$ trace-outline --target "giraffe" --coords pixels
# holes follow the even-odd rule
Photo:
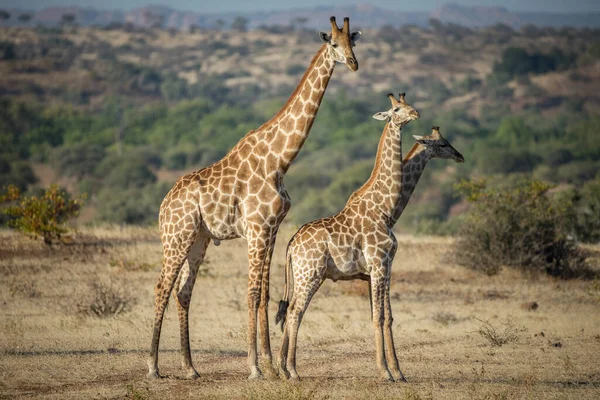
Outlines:
[[[296,369],[296,347],[298,330],[304,313],[312,297],[326,277],[335,281],[357,275],[363,278],[370,275],[373,303],[372,312],[378,367],[384,379],[393,380],[383,353],[384,312],[388,314],[389,307],[384,307],[384,302],[389,302],[389,274],[397,243],[390,226],[391,216],[400,198],[402,166],[401,129],[409,122],[419,118],[419,113],[405,101],[405,93],[400,94],[398,101],[390,92],[391,110],[375,113],[374,118],[387,121],[379,142],[374,168],[369,178],[352,203],[347,205],[337,215],[316,220],[303,225],[289,242],[286,253],[285,292],[283,300],[279,304],[276,322],[282,321],[283,336],[279,356],[280,372],[287,377],[299,379]],[[403,380],[391,341],[391,323],[387,322],[391,315],[385,315],[385,333],[392,370]],[[294,293],[290,299],[290,285],[293,281]]]
[[[379,145],[375,167],[368,181],[350,197],[344,209],[335,216],[314,221],[302,226],[288,244],[286,257],[285,288],[284,298],[280,303],[276,321],[281,321],[284,332],[279,358],[281,373],[292,378],[298,378],[295,359],[297,333],[304,313],[312,297],[325,279],[340,280],[352,280],[357,279],[369,281],[372,320],[374,324],[378,366],[383,377],[387,380],[394,379],[388,368],[388,364],[399,380],[406,381],[399,367],[393,342],[391,309],[389,300],[389,278],[391,274],[391,262],[395,254],[397,243],[391,229],[404,209],[428,160],[432,158],[450,158],[462,163],[464,159],[441,135],[438,127],[433,127],[431,136],[414,136],[417,141],[401,164],[401,128],[407,121],[394,123],[393,116],[384,131]],[[378,119],[389,119],[391,110],[386,114],[378,113],[374,117]],[[384,359],[382,329],[385,335],[386,355]],[[292,283],[294,292],[290,300],[290,287]],[[291,314],[287,319],[288,306]],[[391,96],[392,104],[396,108],[394,100]],[[399,99],[404,102],[402,94]]]
[[[433,158],[448,159],[452,159],[458,163],[464,163],[464,157],[441,135],[439,126],[432,126],[432,131],[430,135],[426,136],[413,135],[416,141],[403,160],[402,181],[400,200],[394,210],[391,222],[391,226],[395,225],[407,205],[428,162]],[[358,198],[364,186],[353,193],[347,201],[347,205],[351,203]]]
[[[224,158],[209,166],[181,177],[165,197],[160,207],[159,224],[164,255],[161,273],[155,288],[155,318],[150,354],[147,362],[149,378],[159,378],[158,361],[158,350],[163,317],[171,292],[176,302],[180,328],[182,367],[187,373],[187,378],[195,378],[199,376],[193,365],[190,352],[188,318],[191,296],[197,272],[211,240],[218,246],[221,240],[244,238],[248,244],[249,273],[247,294],[248,316],[248,365],[250,369],[249,380],[262,377],[257,358],[257,314],[260,324],[261,354],[269,372],[274,374],[269,339],[268,314],[270,264],[278,228],[291,206],[290,198],[283,184],[283,177],[307,138],[336,63],[343,63],[353,72],[359,68],[352,48],[361,35],[360,31],[350,32],[348,17],[344,18],[343,29],[338,28],[335,17],[331,17],[332,33],[319,33],[324,43],[314,57],[295,90],[280,111],[271,119],[258,128],[247,133]]]

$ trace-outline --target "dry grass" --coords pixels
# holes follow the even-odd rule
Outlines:
[[[501,347],[506,344],[516,341],[519,337],[519,332],[527,330],[525,329],[518,329],[514,324],[512,319],[507,320],[506,322],[502,323],[502,328],[497,328],[488,321],[477,319],[481,324],[476,332],[493,346]]]
[[[600,397],[600,371],[596,363],[600,348],[600,286],[597,281],[562,281],[542,276],[524,277],[515,271],[505,271],[492,278],[442,262],[452,243],[452,239],[401,237],[392,276],[392,302],[396,347],[408,384],[380,383],[375,365],[373,335],[365,282],[324,283],[308,309],[299,335],[298,368],[303,380],[298,383],[279,381],[247,382],[246,351],[246,299],[247,275],[246,246],[243,241],[225,242],[208,250],[208,275],[198,278],[190,314],[191,345],[200,380],[187,381],[179,368],[179,335],[175,306],[169,307],[161,340],[160,367],[165,379],[149,382],[145,377],[154,305],[153,288],[161,266],[161,247],[155,229],[104,227],[81,229],[81,237],[69,246],[51,247],[0,230],[0,352],[0,398],[105,398],[156,399],[165,398],[344,399],[490,399],[557,398],[595,399]],[[103,318],[77,313],[67,304],[94,303],[94,282],[102,282],[109,292],[130,296],[128,306]],[[273,260],[270,314],[273,318],[283,287],[284,246],[295,230],[287,226],[282,229]],[[487,329],[505,343],[496,347],[478,331]],[[276,355],[282,333],[273,327],[271,334],[273,351]],[[534,312],[521,306],[534,301],[539,306]],[[115,303],[105,298],[107,310]],[[512,332],[518,340],[509,340]]]

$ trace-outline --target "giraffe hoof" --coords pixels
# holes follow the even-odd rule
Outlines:
[[[279,370],[279,377],[282,379],[290,379],[290,373],[285,369],[280,367]]]
[[[152,380],[161,378],[158,372],[159,371],[151,371],[146,375],[147,379],[152,379]]]
[[[263,376],[260,370],[255,370],[249,375],[248,380],[258,380],[263,378]]]
[[[198,379],[200,376],[197,371],[193,370],[195,371],[190,371],[186,376],[187,379],[192,379],[190,380]]]
[[[389,373],[388,373],[384,375],[383,374],[382,378],[384,381],[389,382],[394,382],[394,380],[393,376]]]

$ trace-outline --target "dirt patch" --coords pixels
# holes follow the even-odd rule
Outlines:
[[[408,384],[380,383],[374,357],[374,344],[366,282],[326,282],[314,298],[304,318],[299,336],[298,371],[303,379],[298,384],[281,380],[249,382],[246,361],[246,299],[247,273],[246,244],[242,241],[223,242],[220,247],[209,247],[207,274],[197,279],[190,314],[192,356],[201,377],[193,381],[185,380],[179,365],[179,333],[176,310],[172,302],[166,316],[158,361],[164,378],[153,382],[145,378],[154,304],[153,289],[160,270],[161,248],[155,228],[82,228],[80,241],[63,248],[50,248],[8,232],[0,232],[0,337],[0,398],[124,398],[147,399],[199,397],[237,399],[403,398],[407,399],[448,398],[599,398],[600,381],[595,354],[600,353],[600,297],[597,283],[580,281],[564,282],[545,277],[525,277],[508,270],[493,278],[444,263],[443,256],[452,246],[449,239],[402,236],[393,269],[392,304],[397,352]],[[66,306],[78,302],[92,282],[112,282],[119,281],[119,293],[131,296],[132,302],[101,318]],[[283,226],[273,260],[270,313],[273,319],[283,288],[283,268],[285,245],[294,230]],[[272,325],[270,342],[276,359],[282,333]],[[479,330],[498,335],[500,346],[492,344]],[[533,311],[521,306],[533,301],[540,305]]]

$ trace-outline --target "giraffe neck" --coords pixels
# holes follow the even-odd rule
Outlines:
[[[381,213],[386,223],[392,218],[395,208],[399,202],[402,183],[402,172],[401,127],[396,125],[390,121],[386,125],[378,146],[378,149],[374,168],[369,179],[358,191],[353,194],[348,202],[349,205],[353,199],[360,197],[361,201],[367,202],[367,206],[372,208],[375,207],[377,212]]]
[[[307,138],[317,113],[335,66],[335,62],[326,44],[325,43],[315,55],[296,88],[280,111],[272,118],[256,130],[251,132],[246,136],[253,136],[254,140],[263,147],[259,150],[267,151],[271,160],[267,159],[268,167],[285,173],[299,152]],[[263,148],[265,143],[268,149]]]
[[[396,223],[407,205],[426,166],[431,157],[427,148],[419,143],[415,143],[411,149],[407,154],[403,161],[402,180],[400,195],[400,199],[395,208],[393,213],[393,217],[391,222],[392,226]]]

